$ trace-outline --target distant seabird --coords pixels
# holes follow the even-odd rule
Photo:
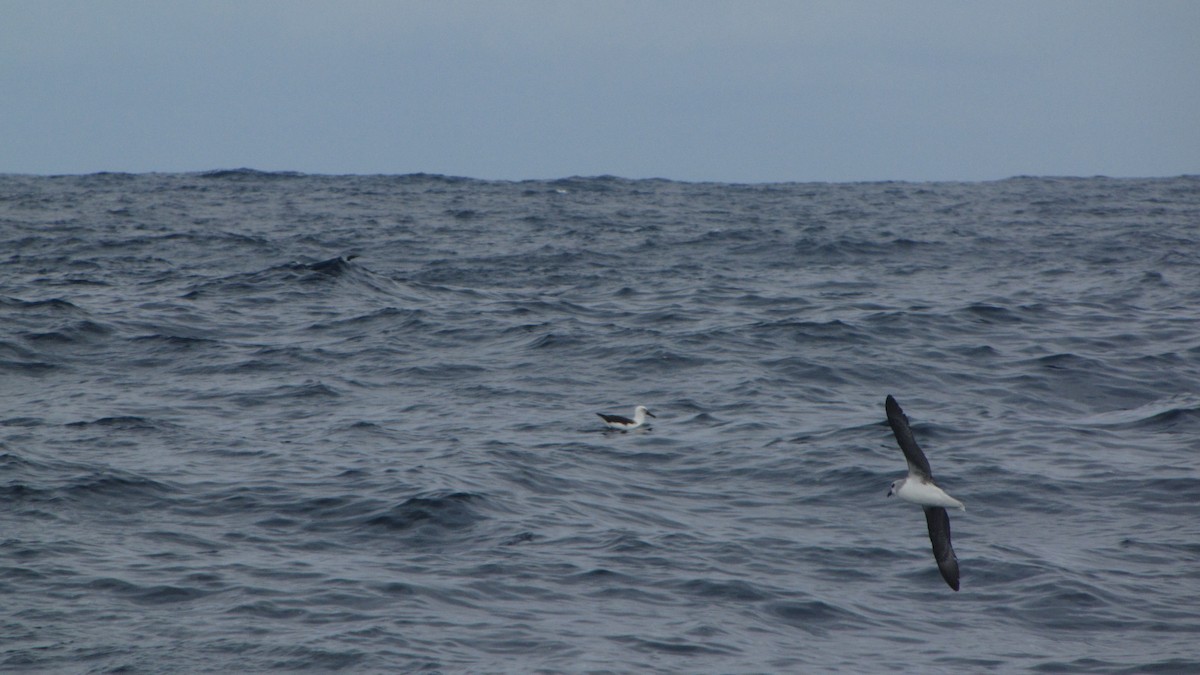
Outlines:
[[[893,482],[890,487],[888,497],[895,495],[906,501],[921,505],[925,513],[934,555],[943,578],[953,590],[959,591],[959,568],[951,542],[950,522],[945,507],[952,507],[965,511],[965,506],[959,501],[945,493],[934,481],[928,460],[914,439],[907,418],[893,397],[888,395],[885,402],[887,417],[896,439],[906,458],[908,469],[908,476]]]
[[[641,427],[645,422],[646,416],[656,417],[654,414],[649,412],[645,406],[638,405],[635,409],[633,419],[618,415],[612,415],[601,413],[597,413],[604,421],[607,426],[611,429],[626,431]]]

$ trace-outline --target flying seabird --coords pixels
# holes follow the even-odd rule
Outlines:
[[[905,456],[908,467],[908,476],[891,483],[887,497],[895,495],[906,501],[921,505],[924,511],[934,555],[943,578],[953,590],[959,591],[959,568],[951,542],[950,522],[945,507],[952,507],[965,511],[965,506],[959,501],[945,493],[934,481],[928,460],[914,439],[907,418],[893,397],[888,394],[885,404],[888,421]]]
[[[597,413],[603,420],[607,426],[611,429],[626,431],[641,427],[645,422],[645,416],[656,417],[653,413],[649,412],[645,406],[638,405],[635,409],[633,419],[618,415],[613,415],[601,413]]]

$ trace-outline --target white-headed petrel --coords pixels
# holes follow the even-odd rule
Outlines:
[[[610,429],[626,431],[641,427],[645,422],[647,416],[656,417],[654,414],[649,412],[645,406],[638,405],[635,409],[633,419],[618,415],[613,415],[601,413],[597,413],[603,420]]]
[[[965,506],[959,501],[945,493],[934,481],[928,460],[914,439],[907,418],[893,396],[887,395],[885,403],[887,418],[908,465],[908,476],[892,483],[888,493],[889,497],[895,495],[906,501],[920,505],[924,511],[934,555],[943,578],[953,590],[959,591],[959,568],[951,542],[950,522],[945,507],[953,507],[965,511]]]

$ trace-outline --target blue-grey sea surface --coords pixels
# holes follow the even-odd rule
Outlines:
[[[0,177],[0,672],[485,672],[1200,673],[1200,179],[1020,178],[991,182],[733,185],[599,177],[501,183],[440,176],[323,176],[241,170],[183,174]],[[938,575],[920,507],[886,498],[889,483],[907,471],[882,409],[888,393],[902,404],[942,486],[968,507],[950,514],[963,585],[957,594]],[[648,429],[608,433],[596,412],[628,414],[640,403],[657,415]]]

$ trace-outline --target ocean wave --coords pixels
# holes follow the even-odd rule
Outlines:
[[[474,526],[486,517],[477,509],[482,499],[480,495],[464,492],[434,493],[411,497],[384,512],[369,517],[361,522],[364,526],[392,531],[406,531],[419,528],[423,536],[429,536],[431,532],[441,532],[459,530]]]
[[[1200,421],[1200,394],[1184,393],[1153,401],[1134,408],[1108,411],[1075,419],[1074,423],[1081,426],[1126,429],[1142,429],[1168,431],[1183,426],[1190,428]]]
[[[1200,416],[1195,245],[1200,199],[1195,180],[1023,179],[996,182],[733,185],[596,177],[510,182],[435,176],[327,176],[235,170],[190,174],[0,177],[5,275],[0,283],[0,591],[0,620],[14,639],[0,670],[322,670],[873,671],[885,652],[893,670],[1193,671],[1200,615],[1180,598],[1194,578],[1200,490],[1193,454]],[[881,404],[889,392],[901,399],[939,483],[969,506],[950,515],[963,582],[957,594],[939,578],[921,509],[886,498],[887,485],[906,472]],[[594,413],[627,411],[641,403],[658,415],[643,433],[607,433]],[[961,638],[929,641],[930,626]]]

